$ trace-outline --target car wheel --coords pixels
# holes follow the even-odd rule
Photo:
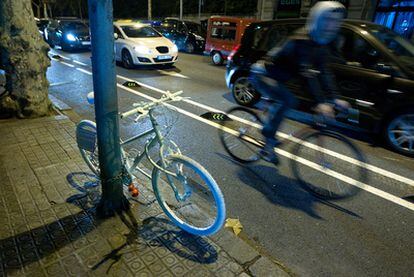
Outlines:
[[[414,157],[414,110],[408,110],[394,115],[385,125],[384,132],[385,139],[388,145],[394,150],[402,154]]]
[[[195,47],[193,43],[189,42],[187,42],[185,46],[185,49],[187,53],[194,53],[195,51]]]
[[[260,93],[256,91],[251,83],[248,79],[247,77],[240,77],[238,78],[237,78],[232,87],[232,93],[235,100],[238,104],[245,106],[252,106],[257,103],[260,99]]]
[[[215,65],[222,65],[224,61],[224,60],[220,52],[215,51],[215,52],[212,53],[211,56],[212,63]]]
[[[122,64],[125,68],[129,69],[133,68],[133,60],[131,55],[129,51],[127,50],[123,50],[122,53]]]

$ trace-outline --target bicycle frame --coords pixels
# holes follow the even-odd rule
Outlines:
[[[125,165],[129,174],[133,175],[134,170],[137,170],[143,174],[150,179],[153,179],[150,175],[140,168],[138,166],[144,157],[147,157],[151,164],[158,169],[166,174],[169,184],[173,190],[175,195],[178,200],[183,201],[189,196],[190,190],[188,186],[185,186],[185,193],[181,195],[171,179],[171,177],[180,178],[176,173],[169,171],[165,169],[167,166],[164,158],[162,154],[165,145],[164,142],[165,139],[161,133],[159,129],[159,125],[154,116],[151,109],[148,114],[153,127],[150,129],[143,132],[124,141],[120,141],[121,148],[143,137],[153,134],[156,134],[153,138],[147,141],[144,147],[144,151],[136,156],[133,163],[129,168]],[[160,166],[151,158],[149,154],[149,150],[154,147],[157,143],[160,145],[159,156],[160,156],[161,166]]]

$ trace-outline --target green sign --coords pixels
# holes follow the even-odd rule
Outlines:
[[[201,116],[201,117],[212,121],[226,121],[231,119],[225,114],[221,113],[208,112],[202,115]]]
[[[130,87],[139,87],[139,84],[136,82],[132,81],[128,81],[124,83],[123,86]]]

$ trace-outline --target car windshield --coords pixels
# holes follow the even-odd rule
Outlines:
[[[122,26],[122,30],[123,30],[127,37],[136,38],[146,38],[157,37],[161,37],[162,35],[157,32],[154,28],[147,26],[141,27],[143,26]]]
[[[62,24],[64,25],[64,29],[72,31],[84,32],[88,32],[89,31],[89,27],[85,23],[79,22],[66,22]]]
[[[186,22],[186,24],[190,32],[197,34],[202,34],[202,30],[201,25],[194,23]]]
[[[399,58],[399,60],[412,70],[414,71],[414,45],[410,42],[396,33],[388,29],[381,26],[370,27],[369,32],[384,44],[387,48],[390,51]]]

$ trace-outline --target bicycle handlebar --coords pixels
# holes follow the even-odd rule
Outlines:
[[[137,108],[135,108],[120,115],[121,119],[138,113],[139,115],[136,120],[143,116],[145,116],[148,112],[150,110],[154,107],[159,105],[165,102],[176,101],[180,101],[184,97],[181,97],[177,96],[183,93],[183,91],[177,91],[179,92],[171,93],[167,92],[167,93],[162,96],[162,97],[151,102],[147,102],[135,103],[132,105]]]

